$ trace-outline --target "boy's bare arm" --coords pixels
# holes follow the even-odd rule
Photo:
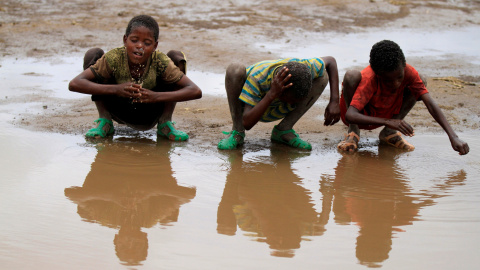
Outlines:
[[[156,92],[148,89],[140,88],[140,96],[138,100],[143,103],[173,102],[186,101],[191,100],[198,99],[202,97],[202,92],[198,86],[185,75],[175,84],[176,89],[175,91],[161,92]]]
[[[339,121],[340,119],[339,94],[339,80],[337,64],[335,58],[331,56],[320,57],[325,61],[325,68],[327,72],[329,77],[330,93],[330,100],[325,110],[324,119],[324,125],[328,126],[329,125],[333,125]]]
[[[345,116],[348,123],[352,124],[363,125],[373,125],[386,126],[392,129],[400,131],[403,134],[407,136],[414,136],[414,130],[412,126],[405,121],[400,119],[391,119],[375,117],[366,115],[360,112],[356,107],[350,106],[347,111]]]
[[[450,140],[452,147],[455,151],[459,152],[460,155],[464,155],[469,152],[469,148],[468,144],[459,139],[457,135],[452,128],[448,122],[442,111],[432,98],[429,93],[422,95],[421,98],[429,112],[432,116],[440,125],[444,129],[448,136]]]
[[[90,69],[86,69],[72,80],[69,84],[69,90],[72,91],[86,94],[97,95],[116,95],[128,98],[139,98],[139,87],[131,83],[117,84],[100,84],[94,82],[95,76]]]
[[[258,104],[253,107],[246,104],[244,110],[242,122],[246,130],[250,130],[261,118],[272,102],[282,94],[285,89],[289,88],[292,84],[287,82],[291,76],[288,72],[288,68],[283,67],[274,77],[271,84],[271,88]]]

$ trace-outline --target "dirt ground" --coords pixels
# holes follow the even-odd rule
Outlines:
[[[100,47],[107,50],[120,46],[125,28],[131,17],[140,14],[149,14],[158,20],[160,27],[160,39],[159,50],[180,49],[189,56],[189,68],[198,71],[223,73],[230,62],[240,62],[246,65],[262,60],[279,58],[267,49],[253,51],[251,41],[273,42],[286,39],[290,42],[305,42],[300,38],[312,32],[331,32],[346,33],[359,32],[386,27],[409,28],[427,32],[438,27],[448,28],[480,26],[480,2],[475,0],[467,1],[446,0],[442,1],[318,0],[242,1],[238,0],[168,1],[113,1],[81,0],[63,1],[55,0],[33,1],[21,1],[5,0],[0,3],[0,53],[3,57],[60,59],[68,55],[81,55],[90,47]],[[456,131],[479,130],[480,75],[442,78],[429,77],[428,88]],[[93,126],[92,121],[97,118],[95,107],[88,97],[79,95],[79,100],[56,100],[46,96],[37,96],[29,101],[43,101],[49,104],[42,115],[24,114],[16,118],[16,125],[36,130],[62,133],[81,134]],[[200,100],[178,103],[174,118],[178,128],[189,133],[192,139],[207,141],[215,145],[223,136],[220,131],[230,131],[231,122],[226,99],[206,95]],[[323,106],[315,106],[294,127],[305,139],[315,142],[326,140],[338,141],[346,130],[342,123],[327,128],[323,126]],[[407,117],[408,121],[420,130],[442,131],[422,104],[418,104]],[[273,124],[260,124],[246,134],[268,139]]]

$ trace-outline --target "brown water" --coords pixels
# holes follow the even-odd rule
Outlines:
[[[480,183],[480,141],[477,133],[460,134],[471,146],[471,154],[459,157],[451,149],[445,135],[426,134],[413,137],[410,142],[422,146],[408,153],[372,143],[353,155],[342,154],[324,145],[315,145],[311,153],[290,151],[285,147],[267,144],[262,148],[218,152],[214,146],[199,147],[194,140],[187,143],[170,143],[149,133],[128,137],[117,136],[113,139],[98,143],[86,142],[82,136],[36,133],[1,124],[2,157],[0,188],[0,264],[2,269],[288,269],[296,268],[349,269],[372,267],[391,269],[474,269],[480,262],[478,255],[480,235]]]
[[[445,134],[418,134],[410,140],[418,149],[407,153],[377,144],[377,139],[364,137],[361,151],[352,155],[338,153],[335,149],[336,140],[314,142],[312,152],[301,152],[260,139],[250,138],[243,149],[236,151],[218,151],[214,142],[203,142],[194,136],[188,143],[172,143],[155,137],[155,131],[128,134],[120,132],[111,140],[93,143],[79,136],[32,132],[8,124],[18,113],[35,110],[43,105],[21,102],[0,102],[0,147],[0,269],[7,269],[346,269],[364,269],[370,267],[381,267],[385,269],[475,269],[480,263],[478,252],[480,248],[480,130],[458,135],[470,144],[471,152],[466,156],[459,156],[452,150]],[[2,98],[20,100],[26,95],[39,92],[49,96],[68,99],[79,97],[65,90],[69,79],[77,73],[78,58],[66,58],[64,64],[50,65],[29,60],[3,61],[0,77],[7,84],[0,91]],[[205,89],[222,88],[222,76],[198,75],[200,84],[206,83],[200,78],[214,78]]]

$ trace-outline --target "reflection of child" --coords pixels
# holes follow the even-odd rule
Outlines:
[[[400,47],[392,41],[384,40],[373,45],[370,54],[370,66],[361,71],[347,71],[344,78],[340,106],[342,113],[342,121],[348,125],[348,133],[344,141],[339,143],[338,148],[344,151],[355,151],[358,145],[360,129],[373,129],[384,125],[384,129],[379,133],[380,141],[398,148],[409,150],[413,150],[414,146],[407,142],[401,135],[414,136],[413,127],[403,120],[419,98],[423,101],[431,115],[442,127],[448,135],[453,149],[463,155],[469,152],[468,144],[460,140],[449,124],[441,110],[429,94],[426,88],[426,80],[411,66],[406,64],[405,57]]]
[[[69,90],[91,95],[99,113],[98,126],[88,131],[86,137],[104,137],[114,134],[113,120],[139,130],[148,130],[157,124],[157,133],[172,140],[178,140],[183,141],[188,139],[188,135],[184,132],[175,129],[171,118],[177,101],[183,101],[201,98],[202,92],[185,74],[186,70],[186,61],[184,55],[179,51],[171,51],[166,55],[160,52],[155,51],[158,44],[159,28],[157,23],[152,17],[145,15],[139,15],[130,20],[123,38],[124,47],[116,48],[104,54],[101,49],[91,49],[86,53],[84,61],[84,71],[72,80],[69,85]]]
[[[265,122],[270,122],[282,119],[280,123],[273,128],[271,137],[272,141],[283,143],[296,148],[311,149],[311,144],[301,139],[292,128],[295,123],[307,112],[320,96],[328,83],[330,83],[330,102],[325,111],[325,125],[332,125],[340,120],[338,81],[338,73],[335,58],[328,56],[322,58],[298,59],[294,58],[260,62],[246,68],[242,65],[234,64],[227,67],[225,85],[233,124],[232,131],[228,133],[228,137],[220,141],[218,145],[218,149],[233,149],[244,142],[245,130],[251,129],[258,121]]]

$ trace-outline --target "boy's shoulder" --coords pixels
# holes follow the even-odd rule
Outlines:
[[[169,61],[171,60],[167,55],[162,52],[158,51],[154,51],[152,55],[152,59],[160,63],[168,65]]]
[[[165,54],[164,53],[159,51],[155,51],[152,55],[152,62],[151,67],[161,73],[164,73],[172,60]]]
[[[120,64],[124,62],[126,55],[125,51],[125,47],[120,47],[107,51],[109,52],[105,53],[105,60],[107,61],[108,65],[112,67],[116,67],[120,65]]]
[[[112,49],[105,54],[105,58],[109,65],[112,66],[117,66],[125,62],[127,57],[125,47],[120,47]],[[169,62],[171,61],[169,57],[165,54],[162,52],[158,51],[154,51],[151,56],[153,64],[158,65],[164,67],[168,66]]]
[[[407,63],[405,67],[405,73],[416,74],[418,74],[418,71],[412,66]]]

